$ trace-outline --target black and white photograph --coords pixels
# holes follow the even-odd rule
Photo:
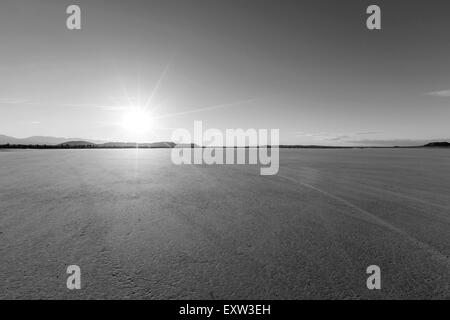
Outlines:
[[[193,315],[200,319],[237,315],[262,319],[277,312],[276,301],[332,300],[450,300],[450,1],[284,0],[0,0],[0,300],[138,300],[179,301],[169,312],[181,320]]]

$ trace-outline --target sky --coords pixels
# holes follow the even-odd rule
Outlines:
[[[0,133],[20,138],[37,135],[116,141],[168,141],[176,128],[192,130],[194,121],[201,120],[205,128],[280,129],[280,143],[285,144],[356,145],[384,145],[413,144],[419,141],[450,139],[450,21],[446,1],[295,0],[182,0],[141,1],[91,0],[87,1],[1,0],[0,10]],[[146,108],[152,116],[151,129],[138,135],[122,124],[133,108]],[[73,3],[81,7],[81,30],[68,30],[66,8]],[[366,7],[376,3],[381,9],[381,30],[368,30]]]

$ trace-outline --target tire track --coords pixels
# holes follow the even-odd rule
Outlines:
[[[411,243],[430,254],[432,258],[446,265],[450,268],[450,258],[444,255],[433,247],[415,238],[409,234],[366,210],[361,208],[345,199],[330,193],[322,189],[309,184],[304,182],[301,182],[293,178],[278,174],[277,176],[291,182],[313,190],[326,196],[329,198],[341,203],[363,214],[365,218],[364,220],[368,222],[385,228],[401,236],[407,240]]]

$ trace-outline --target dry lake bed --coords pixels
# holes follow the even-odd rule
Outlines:
[[[280,174],[273,176],[259,176],[259,166],[241,165],[172,165],[169,150],[25,150],[0,152],[0,299],[30,298],[35,299],[133,299],[387,299],[450,298],[450,149],[409,149],[280,150]],[[81,269],[81,290],[68,290],[66,267],[77,264]],[[381,290],[368,290],[366,268],[375,264],[381,268]]]

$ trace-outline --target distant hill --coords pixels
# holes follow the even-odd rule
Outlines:
[[[101,144],[99,145],[103,147],[118,148],[127,148],[136,147],[136,143],[116,142],[108,142],[106,143]]]
[[[45,148],[45,146],[53,148],[84,148],[82,147],[91,148],[134,148],[138,147],[143,148],[173,148],[176,144],[172,142],[137,143],[133,142],[109,142],[98,140],[94,140],[75,138],[52,137],[44,136],[34,136],[26,138],[17,138],[0,134],[0,145],[10,145],[27,147],[28,146],[39,146],[39,148]]]
[[[433,142],[429,143],[423,146],[426,147],[450,147],[450,143],[448,142]]]
[[[174,147],[177,148],[195,148],[200,147],[196,144],[192,143],[188,144],[174,144]]]
[[[97,148],[180,148],[195,148],[200,146],[193,144],[177,144],[173,142],[135,143],[137,142],[108,142],[99,140],[95,140],[75,138],[69,138],[45,136],[34,136],[26,138],[17,138],[5,135],[0,135],[0,145],[7,148],[15,148],[19,147],[24,148]],[[372,148],[377,146],[343,146],[339,147],[333,146],[307,145],[280,145],[279,148],[363,148]],[[401,145],[401,147],[450,147],[450,142],[431,142],[424,145],[419,143],[415,145]],[[390,148],[395,146],[383,146]],[[11,146],[5,146],[9,144]]]
[[[28,145],[58,145],[66,142],[75,141],[82,141],[85,139],[75,138],[52,137],[50,136],[35,136],[24,138],[16,138],[9,136],[4,135],[0,135],[0,144],[5,145],[5,144]],[[98,142],[96,141],[88,141],[89,143],[93,143]],[[105,141],[98,141],[100,143]]]
[[[153,143],[139,144],[140,147],[157,148],[173,148],[175,145],[175,143],[171,142],[157,142]]]
[[[149,143],[121,142],[107,142],[109,143],[98,144],[97,146],[101,148],[133,148],[137,147],[142,148],[173,148],[176,144],[172,142],[161,142]]]
[[[172,142],[164,142],[146,143],[124,142],[112,142],[97,144],[87,141],[70,141],[66,142],[56,145],[63,147],[75,147],[98,148],[173,148],[176,144]]]
[[[94,143],[85,141],[70,141],[66,142],[63,143],[57,145],[59,146],[66,147],[93,147],[98,146]]]

